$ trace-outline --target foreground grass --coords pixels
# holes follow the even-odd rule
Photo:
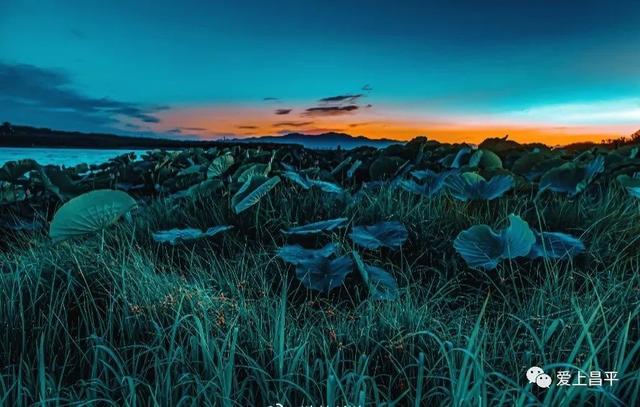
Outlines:
[[[443,197],[427,201],[400,191],[384,190],[349,200],[313,191],[304,194],[281,185],[256,207],[239,217],[229,210],[228,196],[204,197],[190,201],[154,201],[126,221],[94,238],[52,245],[45,236],[13,236],[14,244],[0,258],[0,404],[191,405],[350,405],[517,405],[582,404],[635,405],[640,402],[640,289],[638,241],[640,234],[640,205],[615,187],[595,190],[574,200],[549,195],[536,200],[525,191],[491,202],[465,204]],[[275,248],[285,243],[280,228],[338,216],[348,216],[355,225],[391,218],[404,222],[411,234],[401,252],[364,252],[365,259],[392,272],[403,289],[399,302],[370,302],[356,273],[351,273],[343,287],[327,296],[312,293],[297,284],[292,269],[275,257]],[[490,273],[469,270],[450,244],[459,231],[479,222],[499,226],[511,212],[522,215],[534,229],[569,232],[584,239],[589,252],[569,262],[522,260],[501,265]],[[548,370],[617,371],[619,380],[613,386],[533,388],[524,373],[533,364]],[[151,239],[151,231],[175,227],[206,227],[218,224],[232,224],[236,227],[223,237],[175,247],[158,246]],[[345,231],[305,243],[319,245],[333,240],[346,252],[352,249]]]

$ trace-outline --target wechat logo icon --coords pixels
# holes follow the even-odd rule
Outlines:
[[[534,366],[527,370],[526,376],[530,383],[534,383],[541,388],[546,388],[550,387],[552,380],[550,375],[546,374],[540,367]]]

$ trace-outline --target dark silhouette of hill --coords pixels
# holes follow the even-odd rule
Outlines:
[[[364,146],[384,147],[400,142],[388,139],[374,140],[360,136],[356,137],[341,133],[326,133],[318,135],[306,135],[298,133],[293,133],[282,136],[274,136],[256,137],[245,139],[230,139],[223,141],[215,141],[183,140],[162,138],[120,136],[111,134],[73,132],[23,126],[4,123],[0,128],[0,147],[38,147],[71,148],[121,149],[170,148],[209,147],[224,144],[235,143],[274,144],[296,144],[311,148],[319,148],[323,149],[340,147],[346,149]]]
[[[308,135],[300,133],[291,133],[281,136],[270,136],[254,137],[242,139],[235,139],[234,141],[254,143],[273,143],[296,144],[302,145],[308,148],[324,149],[340,147],[344,149],[351,149],[363,146],[369,146],[383,148],[393,144],[403,143],[397,140],[385,139],[372,139],[362,136],[352,136],[345,133],[330,132],[317,135]]]

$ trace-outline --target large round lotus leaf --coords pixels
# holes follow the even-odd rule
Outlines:
[[[469,161],[469,165],[478,167],[484,169],[491,169],[502,168],[502,162],[499,156],[493,152],[489,150],[477,150],[472,156]]]
[[[383,246],[393,249],[399,249],[408,238],[408,232],[406,228],[402,223],[395,221],[389,222],[381,222],[367,226],[358,226],[354,227],[350,235],[351,239],[357,244],[368,249],[377,249]]]
[[[136,206],[136,201],[125,192],[112,190],[96,190],[79,196],[69,201],[59,208],[51,222],[49,235],[55,242],[97,232],[115,223],[125,214]]]
[[[404,160],[398,157],[391,157],[383,156],[378,158],[372,162],[369,168],[369,173],[372,180],[380,180],[384,179],[389,178],[395,174],[396,172],[404,162]]]
[[[238,214],[254,205],[272,189],[281,181],[280,177],[276,176],[269,178],[262,176],[253,176],[246,180],[242,186],[232,198],[231,202],[232,202],[234,212]]]

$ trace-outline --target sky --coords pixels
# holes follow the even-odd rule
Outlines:
[[[154,1],[1,0],[0,5],[0,121],[66,130],[206,139],[336,131],[369,137],[407,140],[420,135],[446,142],[478,142],[486,138],[509,134],[512,140],[556,145],[626,136],[640,129],[640,0],[598,1],[407,0],[401,1],[304,0]]]

